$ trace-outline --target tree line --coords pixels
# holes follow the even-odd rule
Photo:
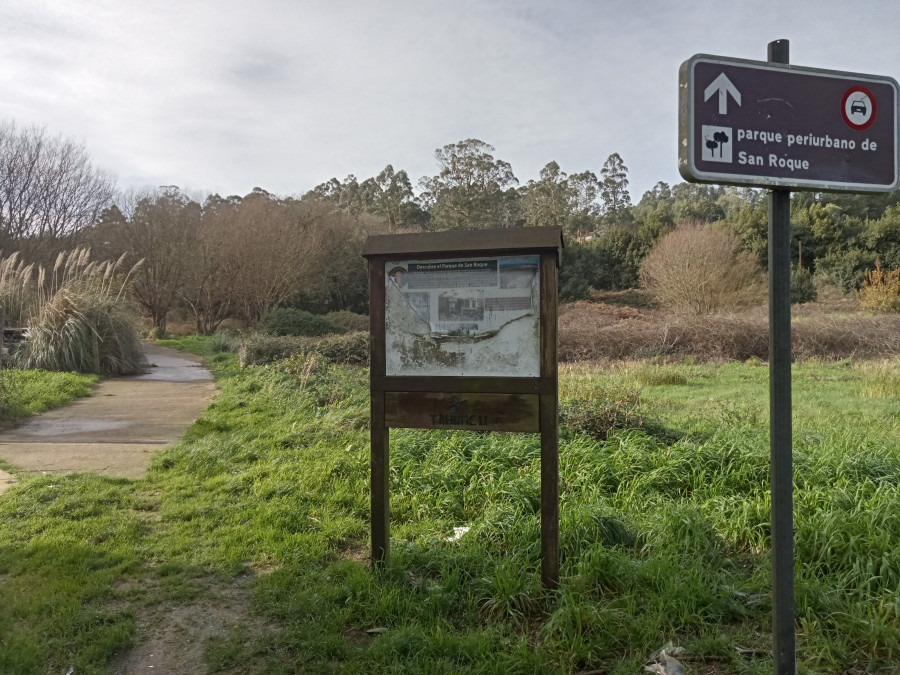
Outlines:
[[[165,333],[170,312],[179,307],[193,318],[197,332],[211,333],[227,318],[251,325],[273,307],[288,305],[319,312],[342,309],[365,312],[368,280],[359,253],[368,234],[496,227],[561,226],[567,240],[559,287],[564,300],[587,298],[590,289],[624,289],[639,285],[641,264],[661,236],[685,222],[716,223],[738,235],[743,247],[765,269],[767,250],[767,216],[764,190],[683,183],[671,186],[661,181],[633,204],[628,188],[628,168],[618,153],[611,153],[596,174],[591,169],[567,174],[556,161],[547,162],[536,179],[521,183],[509,163],[495,156],[495,147],[477,139],[466,139],[435,150],[436,174],[419,179],[416,190],[407,172],[389,165],[371,178],[331,178],[298,197],[279,197],[257,187],[245,196],[192,195],[170,185],[142,192],[116,190],[113,177],[92,165],[84,146],[37,128],[21,128],[5,122],[0,125],[0,247],[49,266],[60,251],[87,244],[101,257],[144,260],[133,286],[135,300],[158,333]],[[851,291],[878,258],[886,269],[900,266],[900,199],[897,194],[863,195],[798,192],[792,200],[792,242],[796,267]]]
[[[419,230],[431,231],[545,225],[562,227],[570,236],[583,235],[612,224],[629,221],[631,202],[628,190],[627,168],[618,153],[611,154],[602,166],[599,178],[592,170],[568,175],[552,160],[542,169],[538,180],[521,185],[508,162],[494,157],[495,147],[477,139],[468,139],[438,148],[434,153],[439,170],[436,175],[423,177],[418,182],[419,193],[415,193],[408,174],[389,165],[375,177],[360,181],[352,174],[341,180],[334,178],[317,186],[304,196],[332,202],[352,215],[364,213],[384,218],[390,231]]]

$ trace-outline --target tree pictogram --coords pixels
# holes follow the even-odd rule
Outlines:
[[[729,142],[729,138],[727,134],[723,131],[719,131],[714,133],[713,140],[718,144],[720,157],[722,156],[722,147],[725,143]],[[710,148],[712,151],[715,148]]]

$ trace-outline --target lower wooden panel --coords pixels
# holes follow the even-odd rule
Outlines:
[[[478,431],[507,431],[536,433],[540,431],[539,396],[527,394],[494,394],[415,392],[385,392],[385,426],[397,428],[452,429],[464,429]]]

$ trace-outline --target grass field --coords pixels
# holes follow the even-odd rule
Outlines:
[[[642,661],[668,642],[684,647],[687,673],[771,673],[767,369],[761,362],[661,366],[647,363],[601,371],[576,363],[561,372],[561,589],[548,596],[539,583],[539,441],[530,435],[397,431],[391,434],[392,560],[386,570],[373,572],[366,563],[368,534],[368,395],[366,370],[299,358],[238,371],[233,354],[216,354],[207,340],[191,338],[180,344],[209,358],[222,391],[182,441],[156,455],[148,478],[134,482],[81,474],[27,479],[0,499],[0,673],[106,672],[112,657],[138,638],[142,618],[201,603],[208,588],[250,588],[248,611],[203,643],[205,665],[210,671],[241,673],[640,673]],[[797,618],[800,673],[895,673],[900,659],[900,439],[899,366],[851,362],[808,362],[794,367]]]
[[[0,430],[8,428],[28,417],[68,403],[79,397],[88,396],[99,378],[95,375],[54,372],[39,370],[6,370],[0,371]]]

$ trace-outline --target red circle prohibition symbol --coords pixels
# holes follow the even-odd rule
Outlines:
[[[851,129],[860,131],[865,130],[872,126],[875,120],[877,111],[877,106],[875,98],[869,89],[861,85],[857,85],[848,89],[843,96],[841,102],[841,114],[844,121]],[[871,105],[871,114],[865,122],[861,124],[857,124],[850,119],[847,112],[847,100],[854,94],[862,94],[866,96]]]

